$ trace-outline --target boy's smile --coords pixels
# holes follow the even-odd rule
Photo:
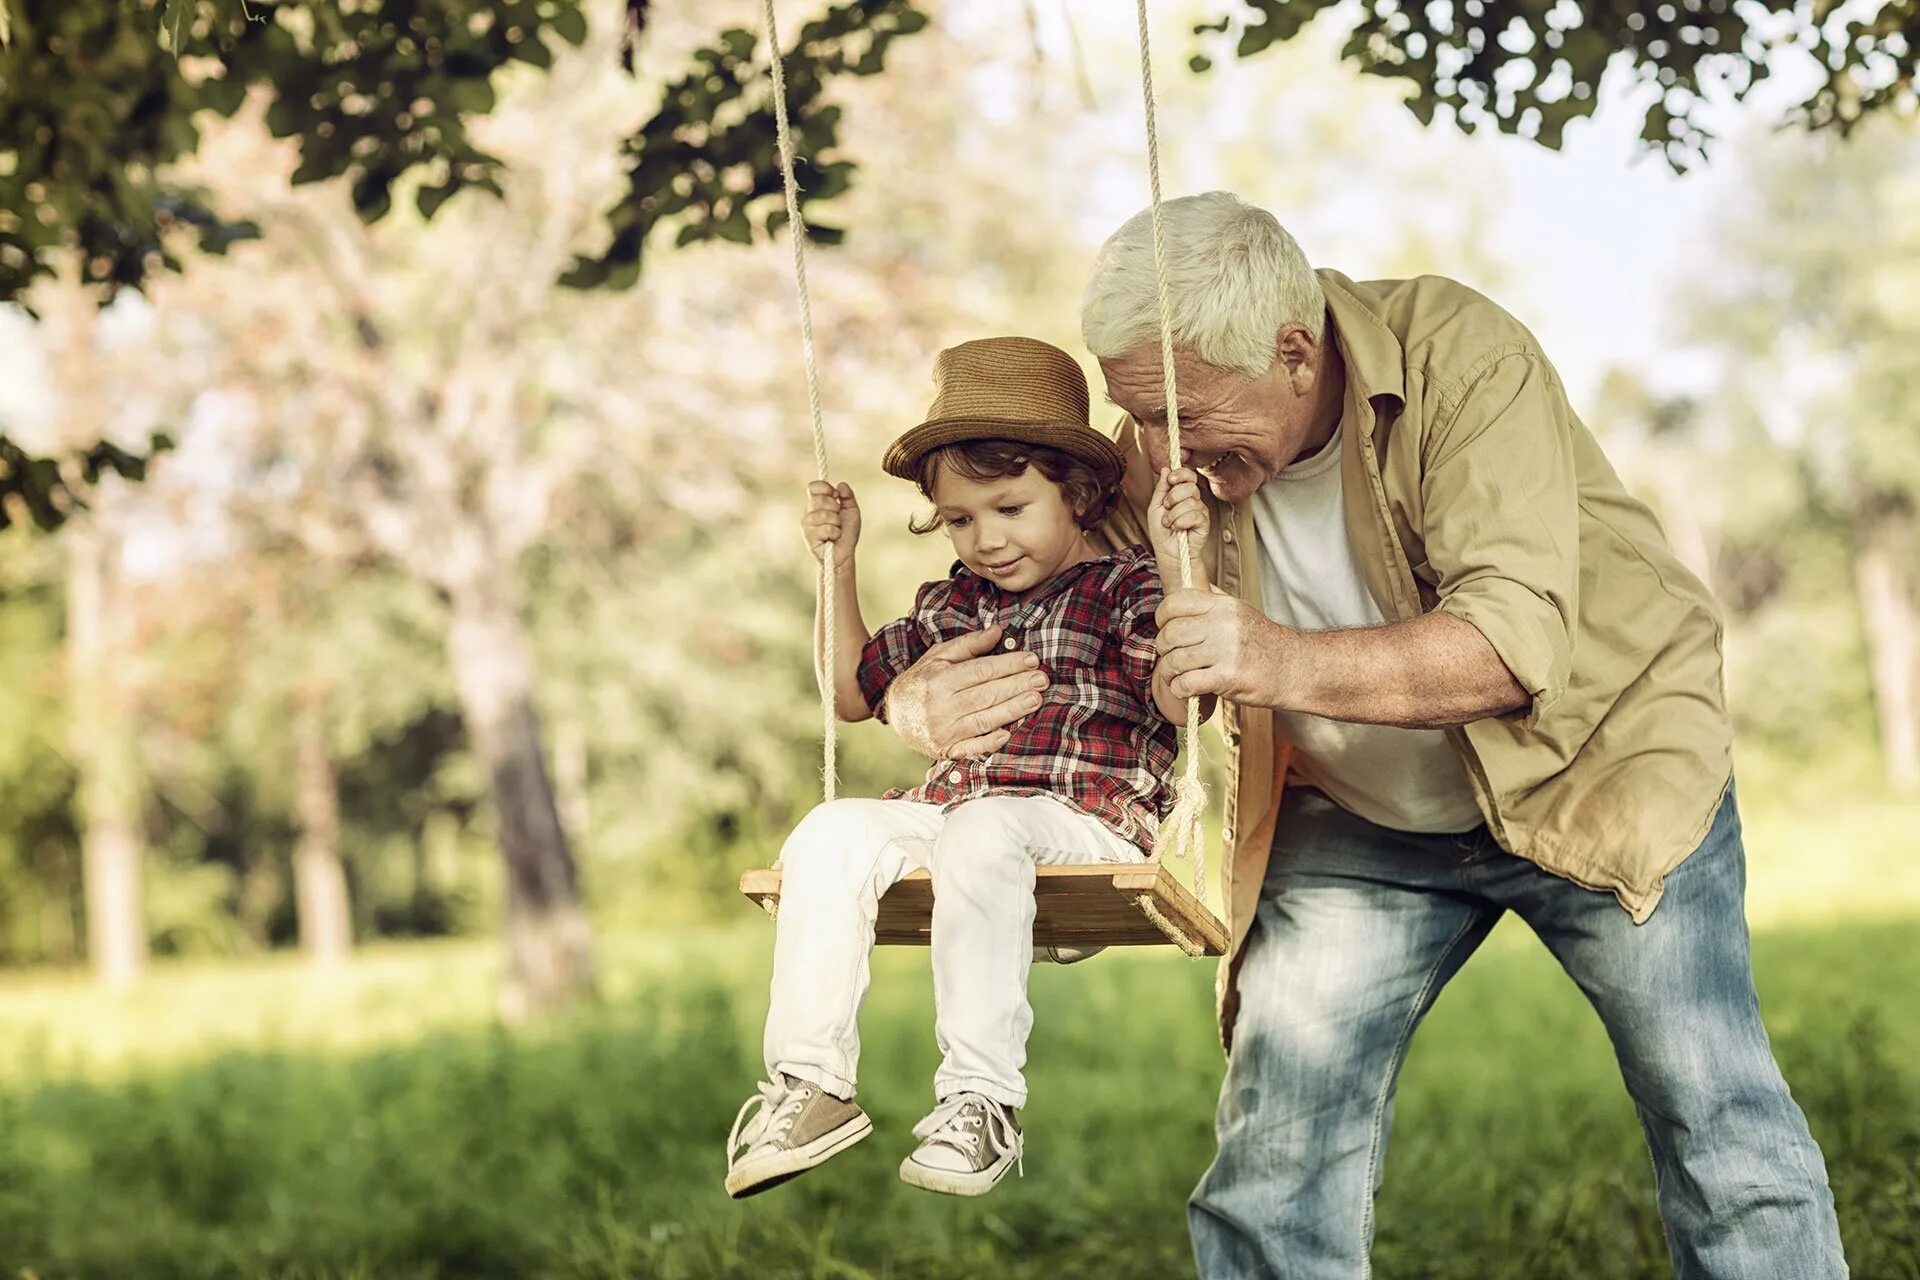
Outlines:
[[[1098,556],[1058,486],[1032,466],[1018,476],[973,480],[942,464],[933,481],[932,494],[938,516],[959,558],[968,569],[1023,599],[1072,565]]]

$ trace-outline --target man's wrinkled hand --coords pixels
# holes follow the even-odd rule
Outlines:
[[[1185,590],[1169,593],[1155,614],[1158,625],[1156,674],[1173,696],[1184,699],[1212,694],[1250,705],[1271,705],[1269,689],[1281,675],[1275,651],[1277,626],[1247,603],[1217,590]]]
[[[935,645],[890,684],[886,697],[887,720],[901,740],[921,754],[934,758],[959,758],[989,754],[1005,745],[1011,736],[1007,727],[1039,707],[1048,682],[1033,654],[1026,652],[1003,653],[996,650],[1003,629],[997,625]]]

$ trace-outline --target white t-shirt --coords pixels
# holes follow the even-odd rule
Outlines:
[[[1276,712],[1276,728],[1297,747],[1292,769],[1347,810],[1387,828],[1424,833],[1467,831],[1482,822],[1464,769],[1443,732],[1340,722],[1302,713]],[[1305,632],[1382,625],[1386,620],[1360,574],[1346,531],[1339,462],[1342,427],[1321,451],[1288,467],[1259,488],[1250,501],[1261,552],[1264,613],[1276,621]]]

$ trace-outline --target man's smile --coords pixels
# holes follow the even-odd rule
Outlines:
[[[1196,458],[1191,465],[1198,474],[1209,481],[1210,487],[1217,487],[1216,482],[1223,474],[1245,466],[1247,462],[1237,450],[1231,450],[1221,454],[1214,455],[1203,462]]]

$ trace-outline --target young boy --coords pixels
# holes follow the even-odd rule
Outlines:
[[[913,1130],[921,1145],[900,1166],[903,1180],[928,1190],[978,1196],[1021,1159],[1025,1044],[1033,1017],[1025,995],[1034,917],[1034,866],[1138,860],[1151,854],[1159,820],[1172,805],[1172,767],[1186,707],[1154,678],[1156,613],[1164,581],[1179,581],[1175,528],[1193,532],[1196,554],[1207,536],[1206,512],[1192,471],[1160,476],[1148,515],[1155,548],[1103,553],[1092,533],[1116,502],[1123,463],[1113,443],[1088,425],[1088,387],[1068,354],[1030,338],[995,338],[966,343],[940,353],[930,419],[893,442],[883,464],[890,474],[915,481],[935,509],[914,531],[945,530],[958,557],[947,579],[922,585],[910,614],[869,635],[858,609],[853,560],[861,516],[850,487],[813,483],[803,527],[816,558],[831,554],[836,578],[838,663],[830,678],[840,719],[851,722],[883,714],[888,684],[936,643],[999,623],[1005,649],[1028,648],[1040,661],[1032,709],[991,756],[936,761],[921,785],[873,799],[842,799],[815,807],[787,839],[764,1056],[770,1079],[743,1106],[729,1139],[727,1191],[736,1198],[762,1191],[826,1160],[869,1134],[872,1123],[855,1102],[858,1008],[867,987],[879,897],[915,868],[931,868],[934,885],[932,940],[937,1042],[944,1056],[934,1082],[939,1105]]]

